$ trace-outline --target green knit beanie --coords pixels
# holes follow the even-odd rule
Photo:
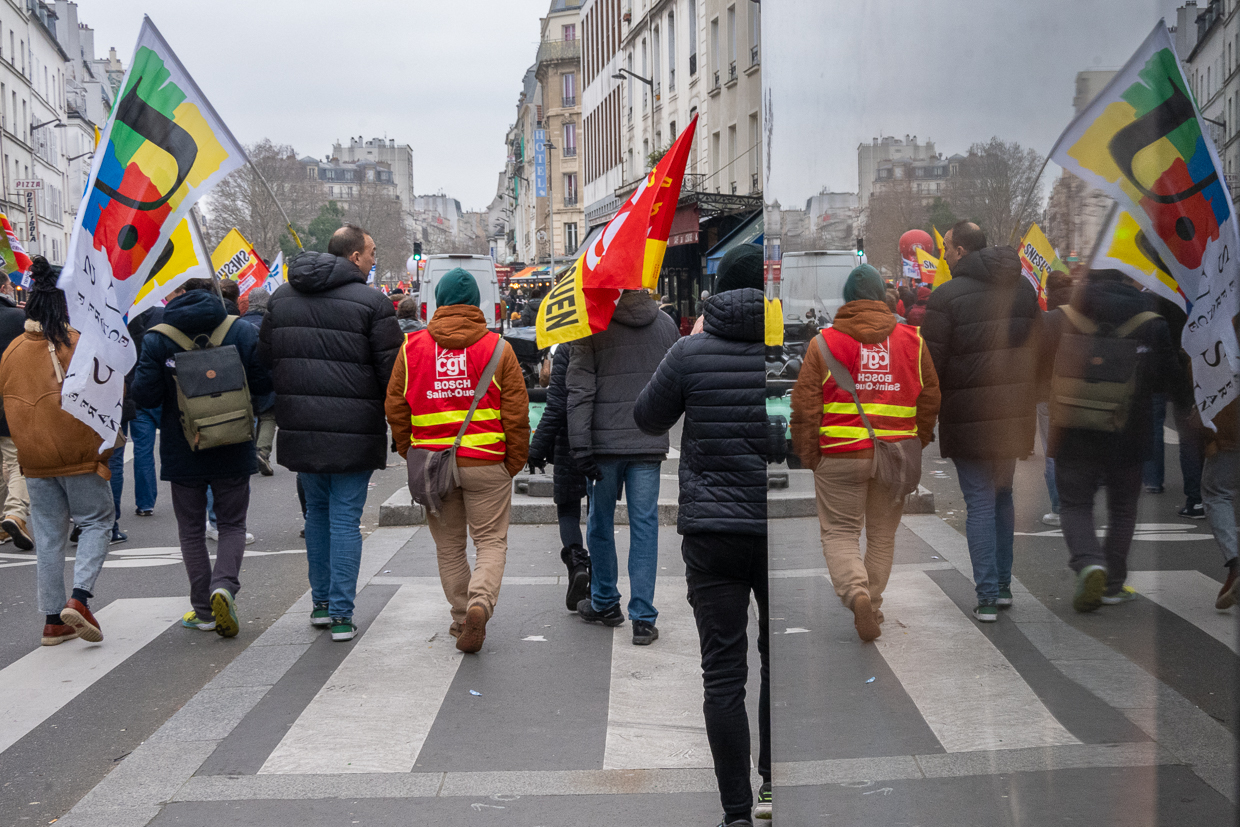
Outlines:
[[[866,300],[885,301],[886,295],[886,288],[878,271],[872,266],[868,264],[861,264],[852,270],[845,283],[843,290],[843,298],[846,303],[858,300]]]
[[[441,277],[435,290],[435,297],[436,305],[440,307],[452,305],[470,305],[480,307],[481,301],[480,292],[475,278],[467,271],[462,268],[458,267],[451,270]]]

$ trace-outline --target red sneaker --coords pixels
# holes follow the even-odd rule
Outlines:
[[[61,610],[61,618],[69,625],[76,629],[80,638],[89,642],[101,642],[103,637],[100,627],[89,608],[80,601],[70,598],[66,604],[65,608]]]
[[[53,646],[78,637],[79,633],[74,627],[66,624],[50,624],[45,624],[41,640],[42,646]]]

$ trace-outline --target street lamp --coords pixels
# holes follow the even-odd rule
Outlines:
[[[31,126],[31,133],[45,126],[52,124],[60,124],[60,118],[55,118],[41,123],[35,124]]]
[[[651,78],[645,78],[622,66],[616,74],[612,74],[612,78],[618,80],[624,80],[626,74],[634,79],[646,84],[650,87],[652,94],[654,89],[654,80]]]
[[[93,155],[94,150],[83,153],[67,158],[65,162],[71,162],[81,158]]]

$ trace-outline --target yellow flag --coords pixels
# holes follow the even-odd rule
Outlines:
[[[939,260],[933,256],[920,248],[915,248],[915,253],[920,276],[921,283],[926,284],[937,284],[937,279]]]
[[[952,277],[945,255],[946,249],[945,243],[943,237],[935,226],[934,230],[935,240],[939,250],[939,257],[936,263],[936,273],[933,287],[937,288],[951,279]]]
[[[193,222],[187,217],[178,225],[158,259],[146,281],[137,293],[134,305],[129,312],[130,319],[154,306],[185,282],[192,278],[211,278],[212,272],[211,261],[206,252],[206,247]]]
[[[783,344],[784,328],[782,305],[780,299],[765,299],[765,345],[770,346],[778,346]]]
[[[211,260],[216,276],[222,279],[234,279],[238,284],[240,294],[244,296],[253,288],[263,283],[269,274],[268,268],[255,251],[252,244],[245,238],[237,228],[233,228],[221,241],[211,255]]]

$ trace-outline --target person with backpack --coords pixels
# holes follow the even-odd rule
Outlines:
[[[1152,303],[1118,270],[1092,270],[1069,303],[1047,314],[1040,363],[1049,373],[1050,431],[1047,454],[1054,458],[1062,529],[1069,553],[1069,565],[1076,574],[1073,608],[1080,613],[1135,599],[1136,593],[1126,585],[1128,555],[1135,527],[1143,467],[1151,450],[1152,396],[1155,392],[1182,395],[1186,389],[1165,319],[1152,310]],[[1097,540],[1093,501],[1100,486],[1107,488],[1107,524],[1104,542]]]
[[[50,266],[43,256],[34,256],[31,274],[33,282],[25,309],[25,332],[8,347],[0,361],[0,392],[5,416],[30,496],[30,527],[36,552],[38,606],[45,619],[41,644],[49,647],[78,637],[89,642],[102,642],[103,632],[88,606],[109,548],[109,538],[115,514],[109,481],[111,448],[104,449],[101,438],[88,426],[61,408],[61,389],[80,334],[70,327],[65,294],[56,285],[61,268]],[[64,564],[71,520],[81,531],[74,557],[72,592],[66,601]]]
[[[443,498],[439,513],[429,510],[427,522],[435,542],[441,583],[451,608],[450,634],[455,638],[458,651],[477,654],[485,640],[487,624],[495,610],[506,561],[513,478],[525,465],[529,451],[529,401],[517,356],[498,334],[488,331],[476,278],[463,268],[455,268],[440,278],[435,290],[436,310],[427,328],[408,335],[391,375],[385,406],[394,444],[413,470],[420,468],[409,455],[410,450],[437,453],[456,447],[453,460],[460,484]],[[471,572],[467,555],[467,531],[476,548],[476,564]]]
[[[191,610],[182,619],[183,626],[231,637],[239,632],[235,603],[246,540],[246,521],[250,496],[250,476],[258,472],[254,441],[254,411],[257,400],[272,391],[271,376],[258,359],[258,335],[253,327],[228,314],[210,279],[190,279],[183,294],[167,304],[162,321],[146,332],[130,392],[139,407],[161,408],[160,475],[170,486],[183,560],[190,583]],[[206,540],[208,490],[213,493],[218,530],[217,558],[212,566]]]

